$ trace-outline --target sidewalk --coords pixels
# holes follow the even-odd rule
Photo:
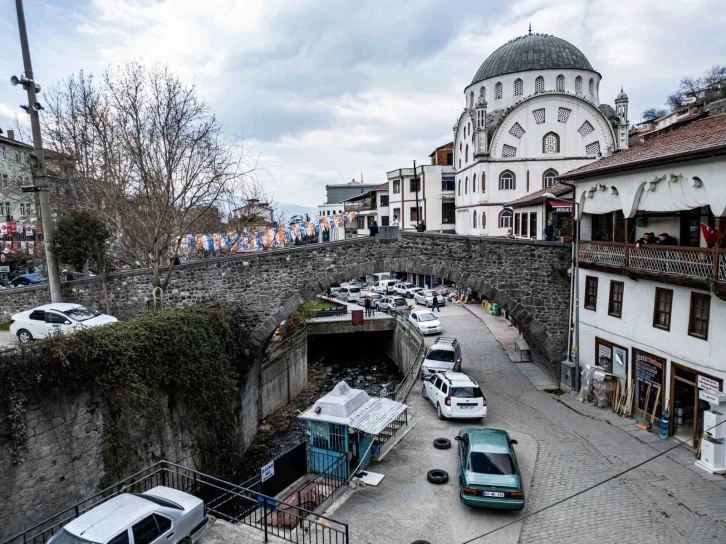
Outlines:
[[[478,304],[462,304],[463,307],[481,320],[490,331],[495,338],[503,347],[510,359],[538,390],[556,389],[560,387],[532,361],[521,361],[520,354],[515,352],[515,344],[517,340],[521,338],[517,329],[513,326],[503,317],[495,317],[490,315],[489,311]]]

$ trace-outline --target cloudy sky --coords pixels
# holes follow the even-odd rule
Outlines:
[[[367,181],[384,182],[386,171],[427,160],[432,149],[452,139],[452,127],[464,104],[463,90],[486,57],[509,39],[525,33],[530,20],[534,32],[554,34],[577,45],[603,77],[600,89],[601,102],[612,103],[622,84],[630,97],[630,122],[638,122],[641,110],[662,104],[683,75],[698,75],[709,66],[726,63],[726,13],[720,0],[619,0],[170,0],[24,0],[37,81],[46,87],[80,69],[97,74],[108,66],[130,60],[166,63],[188,82],[196,84],[231,136],[244,138],[246,149],[259,156],[263,179],[276,200],[312,206],[324,200],[324,185],[362,177]],[[7,83],[9,75],[21,73],[22,65],[13,0],[0,0],[0,128],[11,127],[25,95]]]

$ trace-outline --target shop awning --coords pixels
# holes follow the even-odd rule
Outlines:
[[[573,202],[564,200],[556,200],[552,199],[554,200],[549,200],[553,212],[558,213],[556,212],[570,213],[572,212]]]
[[[406,405],[386,398],[379,398],[373,397],[353,417],[349,426],[356,429],[369,434],[376,435],[380,433],[406,410]]]

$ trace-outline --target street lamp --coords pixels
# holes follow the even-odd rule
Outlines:
[[[548,191],[542,195],[545,200],[560,200],[572,202],[573,206],[573,214],[574,241],[572,253],[570,295],[571,293],[570,316],[570,325],[572,321],[573,312],[575,325],[574,327],[575,365],[575,390],[579,392],[580,386],[579,342],[579,240],[580,236],[579,203],[573,198],[565,198],[559,197]],[[567,355],[569,361],[571,357],[571,335],[568,333],[568,346]],[[574,221],[575,217],[578,221]]]

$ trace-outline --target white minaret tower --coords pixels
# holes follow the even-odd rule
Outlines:
[[[628,149],[629,124],[628,119],[628,104],[629,100],[627,95],[621,86],[621,91],[617,96],[615,100],[616,109],[616,113],[618,117],[617,140],[616,147],[620,150]]]
[[[476,129],[477,147],[474,154],[486,154],[488,149],[487,134],[487,123],[486,119],[487,111],[487,104],[485,95],[481,94],[477,99],[476,104]]]

